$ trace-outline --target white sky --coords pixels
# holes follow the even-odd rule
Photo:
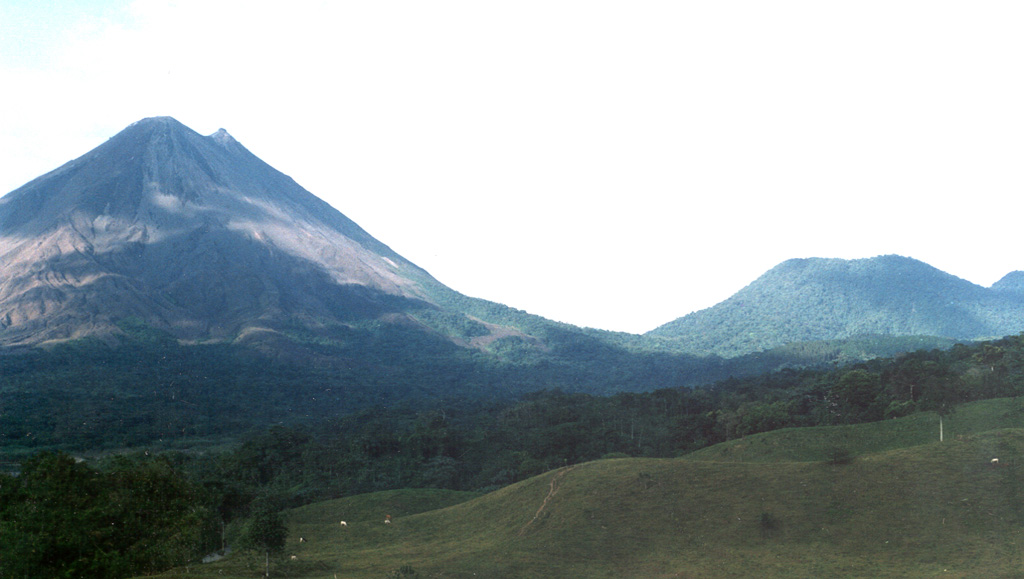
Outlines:
[[[723,300],[781,261],[795,257],[867,257],[889,253],[905,254],[986,287],[1024,264],[1022,222],[1024,176],[1024,2],[790,1],[449,1],[289,2],[0,0],[0,193],[7,192],[89,150],[140,118],[167,114],[205,135],[224,127],[245,146],[455,290],[577,325],[640,332]]]

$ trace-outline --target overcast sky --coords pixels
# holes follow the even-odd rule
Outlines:
[[[0,193],[7,192],[89,150],[140,118],[167,114],[205,135],[224,127],[246,147],[453,289],[577,325],[640,332],[724,300],[770,268],[793,257],[863,258],[891,252],[916,258],[986,287],[1024,264],[1024,2],[780,1],[451,1],[289,2],[0,0]]]

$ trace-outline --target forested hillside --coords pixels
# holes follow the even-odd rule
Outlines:
[[[23,350],[0,355],[0,452],[8,457],[36,449],[101,450],[156,444],[189,447],[238,436],[271,423],[299,424],[346,415],[377,406],[402,403],[419,408],[433,399],[510,400],[523,393],[554,388],[598,394],[707,383],[727,375],[717,359],[701,359],[672,353],[636,352],[572,330],[550,336],[551,348],[538,348],[514,336],[488,345],[486,350],[464,347],[442,336],[414,326],[391,324],[343,327],[313,334],[295,330],[291,337],[257,349],[231,344],[181,345],[169,335],[140,323],[126,322],[120,326],[126,335],[116,347],[96,340],[83,340],[44,349]]]
[[[541,347],[520,336],[510,336],[479,347],[464,347],[439,334],[404,325],[337,327],[331,333],[294,331],[290,337],[256,347],[227,344],[181,345],[169,334],[129,319],[120,325],[124,335],[117,346],[94,340],[81,340],[44,349],[7,350],[0,358],[0,461],[12,460],[38,450],[101,451],[151,445],[178,448],[213,445],[274,424],[299,425],[353,414],[380,406],[430,407],[434,400],[505,403],[532,392],[553,390],[597,396],[706,385],[728,378],[759,374],[781,368],[812,368],[841,364],[921,348],[950,347],[952,341],[868,336],[842,341],[803,343],[731,359],[692,356],[637,343],[637,337],[582,332],[540,320],[534,329],[549,346]],[[438,315],[431,324],[452,324],[451,320]]]
[[[311,426],[270,429],[225,456],[240,485],[266,485],[305,500],[405,487],[430,487],[469,490],[496,488],[557,467],[608,456],[663,457],[677,456],[725,441],[782,428],[864,423],[925,412],[949,413],[965,402],[1024,395],[1024,335],[971,346],[957,345],[947,350],[924,350],[828,370],[785,370],[744,378],[728,379],[703,388],[673,388],[608,396],[552,391],[535,392],[509,401],[441,400],[427,408],[393,403]]]
[[[768,349],[795,342],[842,339],[861,334],[900,336],[931,336],[962,340],[991,339],[1024,331],[1024,293],[1019,292],[1019,278],[1011,274],[991,288],[983,288],[911,258],[890,255],[867,259],[793,259],[780,264],[720,304],[673,321],[652,331],[647,335],[673,341],[681,350],[696,353],[712,353],[727,357]]]

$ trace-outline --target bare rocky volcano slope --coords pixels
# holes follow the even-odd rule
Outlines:
[[[0,198],[0,345],[24,344],[116,333],[118,321],[132,317],[184,339],[233,339],[251,329],[298,323],[310,325],[376,318],[413,307],[429,307],[424,285],[441,285],[353,222],[248,151],[223,130],[205,137],[167,116],[140,120],[88,153]]]

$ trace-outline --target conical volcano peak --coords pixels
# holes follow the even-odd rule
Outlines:
[[[144,118],[131,124],[126,128],[138,127],[164,125],[173,125],[186,128],[184,125],[171,116],[156,116]]]
[[[152,117],[137,121],[88,153],[0,198],[0,343],[26,343],[114,332],[118,319],[137,317],[186,339],[224,338],[236,335],[245,328],[290,323],[296,319],[337,321],[382,315],[396,302],[422,300],[421,275],[408,276],[418,269],[332,207],[248,151],[223,129],[204,137],[171,117]]]
[[[191,129],[170,116],[156,116],[142,119],[131,124],[111,139],[114,140],[129,135],[161,135],[173,132],[195,133]]]

